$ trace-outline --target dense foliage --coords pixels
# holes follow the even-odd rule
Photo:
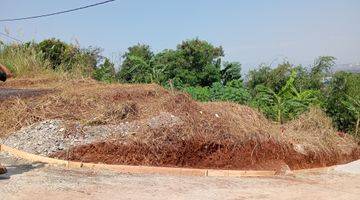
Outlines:
[[[252,105],[259,109],[269,117],[281,123],[289,119],[293,119],[308,109],[310,105],[316,105],[318,102],[319,92],[316,90],[308,90],[298,91],[293,83],[295,83],[296,71],[293,71],[290,77],[278,92],[270,88],[260,84],[255,87],[256,95],[253,99]]]
[[[33,42],[29,42],[22,44],[14,44],[8,45],[4,44],[0,44],[0,62],[12,69],[16,76],[20,76],[35,72],[40,73],[47,70],[52,70],[60,72],[68,72],[66,73],[86,76],[90,76],[103,59],[101,55],[101,49],[89,47],[84,49],[72,44],[68,44],[57,39],[51,38],[53,39],[46,39],[39,43]]]
[[[359,123],[359,114],[360,88],[360,74],[343,72],[339,72],[334,74],[326,92],[326,97],[324,101],[326,112],[332,117],[335,124],[340,130],[351,132],[358,131]]]

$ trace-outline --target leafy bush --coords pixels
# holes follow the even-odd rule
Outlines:
[[[360,116],[360,99],[351,98],[353,97],[347,95],[347,96],[346,100],[342,101],[342,102],[344,105],[353,116],[355,117],[356,121],[355,126],[354,124],[355,129],[354,131],[354,135],[358,137],[359,135]]]
[[[319,92],[315,90],[306,90],[299,92],[296,88],[294,84],[296,73],[294,70],[290,77],[287,81],[285,85],[281,88],[279,92],[276,92],[270,88],[263,85],[256,86],[256,95],[252,102],[252,106],[259,108],[264,114],[280,123],[282,123],[287,120],[292,119],[296,117],[308,109],[310,105],[318,104],[318,98]]]
[[[97,67],[98,62],[102,60],[102,56],[100,55],[101,51],[99,48],[94,48],[90,47],[85,49],[81,49],[78,47],[71,44],[68,44],[57,39],[51,38],[53,39],[48,39],[44,40],[38,44],[35,44],[37,51],[42,55],[44,59],[50,61],[53,69],[59,70],[63,70],[71,73],[75,73],[83,75],[91,75],[93,70]]]
[[[350,97],[355,102],[360,100],[360,91],[359,87],[360,83],[360,74],[343,72],[339,72],[334,74],[331,81],[328,89],[325,95],[326,101],[324,106],[328,114],[332,117],[333,121],[338,129],[344,131],[350,132],[354,132],[356,128],[357,118],[356,112],[354,112],[350,109],[348,104],[343,102],[348,102]]]
[[[232,81],[231,81],[225,86],[218,82],[214,83],[211,87],[199,87],[201,86],[193,87],[187,87],[183,90],[187,92],[195,99],[201,101],[229,101],[238,103],[242,104],[246,104],[250,99],[250,93],[243,87],[242,82],[241,80],[234,80]]]
[[[233,80],[229,82],[224,86],[218,82],[213,84],[211,88],[210,87],[211,99],[213,101],[230,101],[235,102],[241,104],[245,104],[249,101],[251,97],[250,94],[247,89],[244,88],[241,80]]]
[[[203,102],[210,101],[210,92],[208,87],[202,87],[198,86],[196,87],[188,87],[184,89],[184,90],[192,96],[192,98]]]
[[[37,46],[39,50],[42,54],[44,58],[51,62],[53,70],[54,69],[55,69],[63,63],[67,62],[71,59],[70,55],[71,53],[69,48],[68,45],[55,38],[51,39],[44,40],[37,45]]]
[[[106,58],[103,64],[102,64],[93,71],[93,73],[92,77],[96,80],[105,82],[110,83],[114,81],[115,79],[115,71],[114,64],[110,62],[110,60]]]

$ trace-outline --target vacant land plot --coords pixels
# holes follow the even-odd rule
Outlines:
[[[0,130],[3,134],[2,141],[7,145],[38,154],[65,159],[86,162],[97,162],[111,164],[123,164],[161,166],[228,169],[275,170],[284,165],[288,165],[292,169],[319,167],[349,162],[360,158],[360,149],[355,140],[348,135],[339,135],[332,127],[331,121],[320,110],[312,109],[295,120],[281,125],[268,120],[259,112],[247,106],[226,102],[199,103],[185,93],[169,90],[154,84],[106,84],[87,79],[79,80],[50,80],[14,80],[7,83],[6,90],[15,90],[22,87],[51,90],[54,92],[28,98],[6,99],[0,105]]]

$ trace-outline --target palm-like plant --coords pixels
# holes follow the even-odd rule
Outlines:
[[[297,72],[293,71],[290,77],[285,84],[277,94],[274,90],[262,85],[258,85],[256,88],[257,95],[256,95],[254,104],[263,112],[269,117],[270,117],[281,123],[282,123],[287,119],[296,117],[307,109],[309,105],[317,103],[317,99],[318,91],[311,90],[307,90],[299,92],[294,85],[296,73]]]
[[[356,99],[350,96],[346,95],[347,99],[342,101],[342,102],[348,110],[350,112],[354,115],[356,119],[355,130],[355,136],[358,136],[360,120],[360,100],[358,99]]]

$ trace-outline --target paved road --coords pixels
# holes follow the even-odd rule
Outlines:
[[[0,160],[8,169],[9,173],[4,175],[0,175],[0,199],[25,199],[29,200],[42,199],[94,199],[229,199],[233,200],[250,199],[360,199],[360,174],[334,171],[330,173],[305,175],[294,177],[252,178],[231,178],[209,177],[184,177],[153,175],[138,175],[122,174],[110,172],[96,172],[84,169],[78,170],[68,170],[64,168],[54,167],[50,167],[40,163],[29,163],[23,160],[20,160],[6,154],[0,152]],[[356,166],[360,168],[360,163]]]

